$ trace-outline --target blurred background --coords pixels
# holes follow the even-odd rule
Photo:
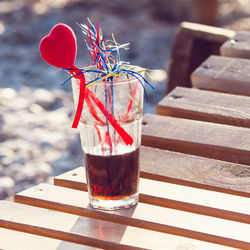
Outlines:
[[[250,30],[250,0],[123,0],[21,0],[0,0],[0,199],[10,199],[15,193],[38,183],[46,181],[50,182],[54,176],[82,165],[83,161],[78,131],[71,128],[74,113],[74,109],[70,84],[60,88],[61,83],[68,77],[66,73],[46,64],[41,58],[38,49],[41,38],[47,34],[55,24],[62,22],[68,24],[75,31],[78,41],[78,53],[76,65],[80,67],[91,62],[84,44],[84,37],[77,23],[86,23],[88,16],[93,23],[99,22],[104,34],[109,36],[113,33],[119,43],[130,43],[130,50],[122,53],[122,60],[151,69],[152,82],[156,88],[153,92],[148,88],[149,102],[145,103],[145,113],[154,113],[156,104],[165,94],[168,75],[168,64],[176,32],[181,21],[197,22],[237,30]]]

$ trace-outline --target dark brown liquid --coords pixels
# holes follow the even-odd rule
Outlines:
[[[84,154],[84,157],[86,169],[88,184],[90,188],[91,195],[97,198],[109,200],[110,199],[122,199],[131,196],[137,192],[139,175],[139,148],[131,152],[125,154],[108,156],[104,156],[88,154]]]

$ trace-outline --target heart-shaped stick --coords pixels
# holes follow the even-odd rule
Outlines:
[[[58,24],[54,26],[49,35],[45,36],[40,43],[40,52],[43,59],[48,63],[56,67],[63,68],[71,68],[70,73],[76,77],[76,78],[80,79],[80,90],[78,103],[74,120],[71,128],[77,128],[81,115],[83,107],[84,102],[85,90],[85,78],[83,74],[77,75],[77,74],[81,72],[76,66],[74,66],[77,51],[76,38],[74,33],[72,29],[68,26],[64,24]]]
[[[72,29],[68,26],[64,24],[59,24],[54,26],[49,35],[45,36],[40,43],[40,52],[43,59],[48,63],[56,67],[68,69],[70,73],[80,80],[80,90],[78,104],[74,120],[71,128],[77,128],[81,115],[83,107],[84,101],[85,92],[90,95],[92,100],[93,100],[104,115],[106,116],[106,111],[104,106],[93,94],[89,89],[85,91],[85,79],[84,74],[78,74],[82,71],[75,66],[74,66],[76,55],[77,50],[76,39],[75,35]],[[127,145],[132,145],[133,141],[132,137],[122,128],[114,117],[110,114],[108,114],[108,119],[111,124]]]
[[[40,52],[43,59],[48,63],[56,67],[63,68],[68,68],[74,65],[76,57],[77,50],[76,39],[75,35],[72,29],[68,26],[64,24],[57,24],[57,25],[53,27],[50,33],[41,40],[40,45]]]

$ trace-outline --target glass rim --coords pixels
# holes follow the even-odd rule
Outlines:
[[[131,76],[131,78],[127,79],[128,78],[121,79],[117,79],[113,81],[113,86],[127,83],[129,82],[130,83],[134,83],[139,82],[139,79],[138,79],[135,77]],[[97,69],[95,65],[89,65],[91,66],[84,67],[83,70],[93,69]],[[91,87],[96,85],[98,86],[103,85],[103,82],[98,82],[91,86]],[[90,73],[98,75],[98,73],[92,72],[88,72],[85,74],[92,74]],[[74,78],[74,77],[70,80],[75,81],[79,80],[80,79]],[[130,65],[133,66],[135,68],[141,68],[140,66]],[[111,82],[106,82],[106,85],[111,85]],[[141,80],[143,79],[140,79],[140,81]],[[86,87],[88,86],[87,84]]]

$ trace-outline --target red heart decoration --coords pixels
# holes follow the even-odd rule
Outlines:
[[[56,24],[58,25],[54,26],[49,35],[46,36],[41,40],[40,45],[40,52],[43,59],[48,63],[54,66],[61,68],[67,68],[73,66],[75,61],[76,55],[76,48],[77,48],[75,35],[72,29],[68,26],[64,24]]]

